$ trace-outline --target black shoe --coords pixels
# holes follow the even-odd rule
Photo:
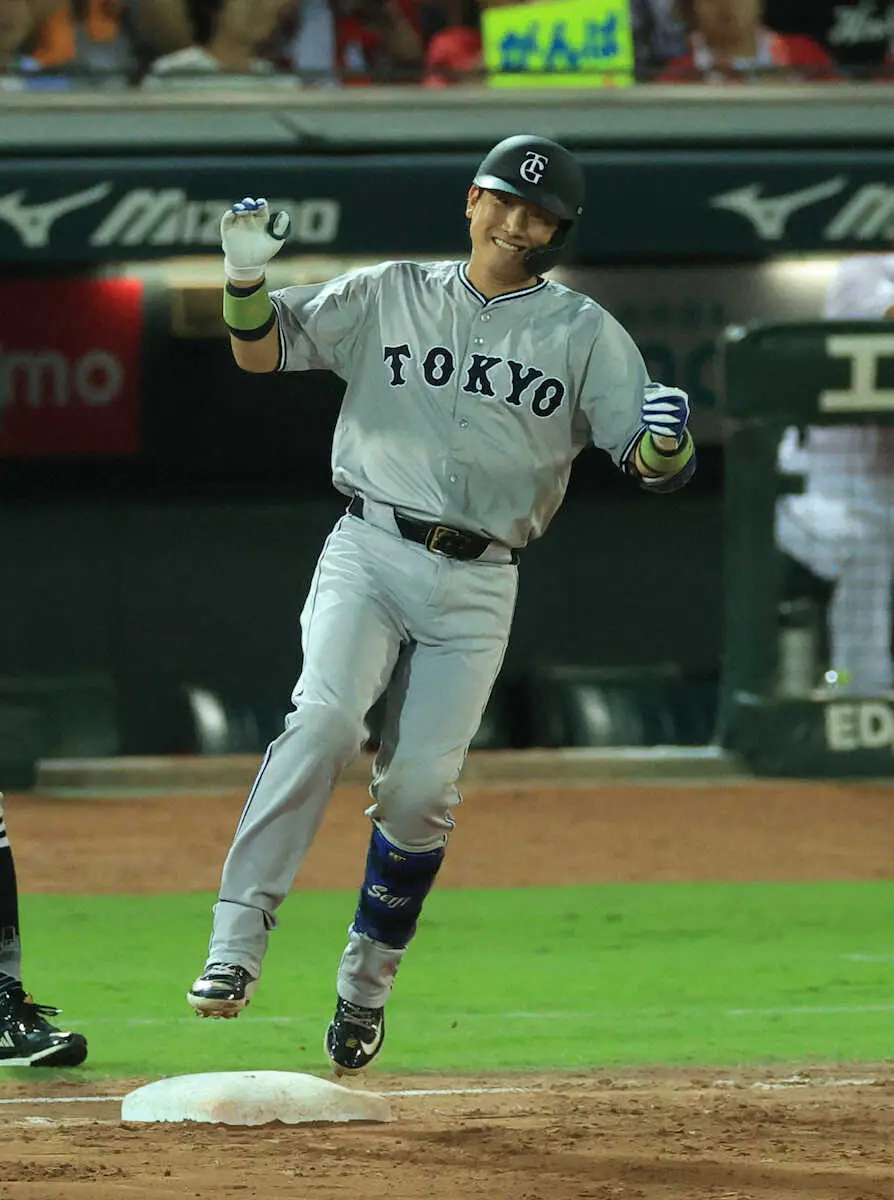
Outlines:
[[[87,1056],[87,1042],[82,1034],[61,1030],[49,1023],[46,1017],[57,1016],[61,1010],[55,1007],[36,1004],[19,984],[0,994],[0,1067],[42,1066],[57,1067],[73,1067],[82,1064]]]
[[[208,965],[202,975],[195,981],[187,994],[187,1000],[199,1017],[234,1019],[248,1005],[257,985],[257,980],[243,967],[236,964],[213,963]]]
[[[335,1013],[327,1030],[324,1043],[325,1050],[337,1075],[354,1074],[366,1068],[379,1052],[385,1037],[384,1009],[361,1007],[338,997]]]

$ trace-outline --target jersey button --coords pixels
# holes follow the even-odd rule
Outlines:
[[[457,477],[454,473],[449,476],[449,482],[453,484],[457,483]]]
[[[490,314],[484,313],[481,317],[481,321],[485,322],[490,320]]]
[[[485,344],[484,343],[484,338],[480,337],[476,337],[474,340],[474,344],[481,345]]]
[[[469,424],[469,420],[462,418],[459,422],[459,427],[462,429],[466,429]]]

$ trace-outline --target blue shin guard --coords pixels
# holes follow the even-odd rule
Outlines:
[[[432,885],[443,860],[445,851],[443,846],[425,852],[411,852],[394,846],[376,825],[370,840],[365,873],[353,925],[355,931],[392,948],[403,949],[413,936],[423,903]]]

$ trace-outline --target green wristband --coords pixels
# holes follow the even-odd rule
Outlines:
[[[251,334],[265,326],[271,327],[274,310],[264,282],[259,283],[250,291],[235,288],[228,281],[223,294],[223,316],[228,327],[235,333],[246,333]]]
[[[638,447],[641,460],[649,469],[663,475],[673,475],[683,468],[692,457],[694,450],[694,444],[688,429],[684,433],[684,438],[677,450],[670,454],[663,453],[654,444],[651,434],[647,433],[641,440]]]

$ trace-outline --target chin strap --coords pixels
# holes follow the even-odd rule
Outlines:
[[[532,275],[538,276],[557,265],[567,247],[571,230],[571,222],[563,221],[554,233],[549,243],[543,246],[527,251],[523,257],[523,263]]]

